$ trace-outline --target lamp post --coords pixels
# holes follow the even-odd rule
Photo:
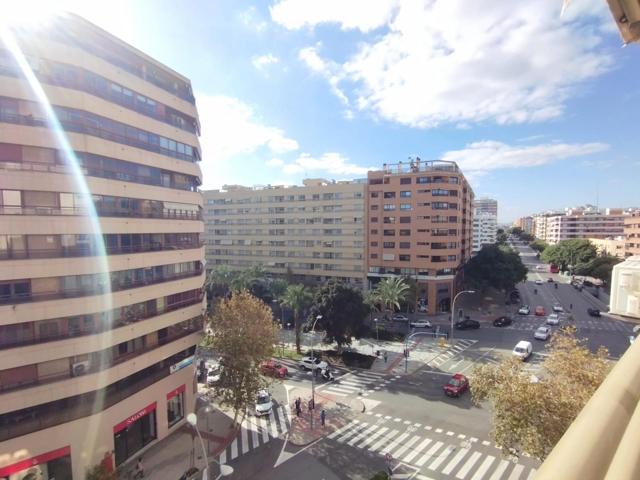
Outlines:
[[[208,470],[209,462],[207,454],[202,437],[197,425],[197,415],[194,413],[189,413],[186,419],[189,424],[194,428],[199,438],[205,463],[203,471],[202,480],[208,480]],[[231,466],[224,464],[220,464],[217,460],[213,459],[213,461],[219,465],[220,469],[220,475],[215,479],[217,480],[221,478],[233,474],[233,469]]]
[[[476,293],[475,290],[464,290],[460,292],[454,297],[454,299],[452,305],[451,319],[450,338],[452,340],[453,340],[454,320],[454,316],[456,312],[455,309],[455,304],[458,297],[463,294],[468,293],[468,294],[472,294]]]
[[[373,320],[375,324],[376,328],[376,336],[377,342],[379,345],[379,340],[378,325],[378,321],[380,321],[376,318],[373,319]]]
[[[312,430],[314,427],[314,415],[312,410],[315,410],[315,377],[317,373],[317,368],[315,368],[314,343],[315,335],[315,328],[317,321],[323,318],[323,315],[318,315],[315,320],[312,326],[311,331],[312,335],[311,344],[311,357],[314,362],[314,367],[312,371],[312,398],[311,402],[312,402],[313,409],[310,410],[311,420],[310,418],[310,423]]]

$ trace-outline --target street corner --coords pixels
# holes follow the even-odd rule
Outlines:
[[[339,402],[327,395],[316,395],[315,400],[315,408],[309,410],[309,403],[301,403],[301,407],[298,411],[294,401],[291,423],[291,427],[289,433],[289,442],[297,446],[305,446],[319,439],[348,424],[354,418],[354,407],[363,409],[362,400],[355,404],[347,404]],[[324,423],[322,418],[324,410]],[[306,397],[300,397],[302,400]]]

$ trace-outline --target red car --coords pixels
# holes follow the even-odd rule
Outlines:
[[[545,316],[546,314],[545,310],[543,306],[537,306],[535,309],[535,316]]]
[[[285,378],[288,374],[288,369],[281,364],[273,360],[269,360],[261,363],[261,370],[263,374],[280,378]]]
[[[468,378],[461,374],[454,374],[451,378],[448,383],[443,386],[444,391],[447,396],[454,397],[459,397],[461,393],[469,389],[469,383]]]

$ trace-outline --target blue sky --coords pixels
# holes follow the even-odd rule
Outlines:
[[[167,0],[92,2],[72,0],[58,2],[192,79],[203,129],[202,136],[204,187],[217,188],[225,184],[298,184],[305,176],[338,179],[365,177],[367,169],[417,156],[426,159],[444,158],[459,161],[477,195],[498,198],[500,222],[543,210],[599,201],[600,206],[640,206],[637,186],[640,175],[636,107],[640,97],[640,45],[624,48],[604,0],[573,0],[563,18],[559,15],[561,0],[400,1],[396,0],[275,0],[256,2],[233,0],[179,2]]]

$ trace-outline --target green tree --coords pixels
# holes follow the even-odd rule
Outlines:
[[[605,254],[596,257],[587,263],[580,266],[574,272],[579,275],[584,275],[593,277],[603,281],[606,286],[610,286],[612,271],[613,267],[622,261],[622,260],[614,256]]]
[[[233,278],[230,286],[233,291],[238,291],[245,290],[252,291],[256,289],[256,285],[265,280],[266,274],[263,265],[259,264],[240,271],[238,275]]]
[[[326,333],[326,339],[330,342],[336,342],[339,349],[346,345],[350,345],[353,337],[358,338],[365,332],[364,320],[370,309],[365,304],[361,290],[349,284],[332,280],[320,288],[316,293],[310,310],[309,322],[315,321],[321,315],[316,327],[323,329]]]
[[[363,293],[363,301],[369,310],[370,317],[370,321],[374,320],[373,319],[373,314],[381,311],[381,302],[375,291],[376,290],[369,290]]]
[[[543,240],[537,239],[532,241],[529,245],[535,251],[540,253],[544,251],[549,245],[545,242]]]
[[[499,231],[501,230],[500,228],[496,234],[496,244],[498,245],[502,245],[506,244],[508,238],[506,233],[503,232],[505,231]]]
[[[544,263],[553,263],[559,266],[561,270],[566,270],[570,264],[575,269],[580,268],[594,259],[597,255],[596,247],[587,239],[573,239],[569,240],[564,240],[555,245],[551,245],[542,252],[541,258]]]
[[[300,337],[301,331],[300,313],[308,306],[311,300],[311,294],[303,284],[295,284],[293,285],[288,285],[284,293],[280,299],[280,305],[293,309],[294,319],[294,324],[296,347],[296,352],[301,353]]]
[[[523,232],[522,228],[518,227],[512,227],[507,231],[511,234],[519,237]]]
[[[219,292],[226,293],[230,288],[234,280],[238,275],[238,271],[231,270],[227,265],[217,265],[208,271],[207,277],[205,283],[205,288],[211,296]]]
[[[379,300],[383,308],[394,313],[396,309],[400,309],[400,304],[408,298],[410,288],[403,278],[399,277],[390,277],[382,280],[378,283],[375,289],[375,294]]]
[[[271,357],[274,345],[277,341],[277,326],[273,320],[271,311],[264,303],[245,290],[233,294],[229,299],[224,299],[219,302],[215,311],[209,320],[209,326],[212,332],[208,342],[221,359],[221,374],[216,390],[222,404],[230,406],[234,409],[234,423],[237,423],[239,412],[245,414],[248,407],[253,404],[258,391],[266,386],[265,380],[260,373],[260,363]]]
[[[527,273],[527,268],[522,262],[520,256],[515,252],[509,248],[495,245],[485,245],[464,267],[464,277],[466,287],[483,291],[490,287],[505,291],[510,290],[518,283],[526,279]]]
[[[527,242],[532,242],[534,239],[533,235],[530,234],[525,232],[522,232],[519,236],[520,240]]]
[[[289,284],[285,279],[275,278],[277,279],[272,279],[269,283],[269,291],[273,299],[279,299],[285,292]]]
[[[400,310],[409,313],[415,308],[418,300],[418,284],[416,280],[410,277],[404,277],[404,281],[408,287],[407,293],[405,297],[400,303]]]
[[[534,378],[526,371],[523,362],[514,358],[506,358],[499,364],[483,364],[475,367],[470,376],[472,398],[475,404],[490,402],[493,427],[492,435],[496,443],[502,446],[504,452],[518,455],[524,452],[542,460],[547,456],[586,403],[604,379],[610,369],[607,350],[602,346],[594,355],[585,345],[585,341],[574,338],[574,329],[566,328],[553,335],[548,348],[548,354],[542,362],[540,373]]]

